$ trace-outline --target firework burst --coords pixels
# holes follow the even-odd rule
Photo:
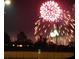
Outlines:
[[[71,42],[74,41],[75,37],[74,39],[75,29],[75,21],[74,16],[72,16],[68,10],[64,10],[62,11],[58,5],[58,4],[53,1],[48,1],[44,3],[43,3],[40,8],[41,19],[40,17],[35,23],[34,31],[35,29],[34,34],[36,40],[40,39],[40,35],[44,36],[42,37],[47,37],[48,41],[49,42],[53,42],[54,44],[63,45],[67,45]],[[57,29],[59,34],[58,38],[54,37],[50,37],[50,32],[55,31],[53,30]],[[57,38],[57,43],[56,41]]]
[[[52,1],[48,1],[44,3],[43,3],[40,8],[41,19],[42,18],[44,19],[42,20],[51,21],[55,21],[59,18],[62,13],[62,11],[56,2]]]

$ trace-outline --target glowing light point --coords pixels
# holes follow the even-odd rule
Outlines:
[[[50,35],[51,37],[55,37],[57,35],[53,32],[51,32]]]
[[[38,49],[38,54],[41,54],[41,49]]]
[[[23,47],[23,45],[17,45],[17,47]]]
[[[15,45],[16,44],[11,45],[14,47]]]
[[[53,37],[59,36],[59,34],[57,30],[56,29],[52,32],[50,32],[50,36]]]
[[[11,3],[11,1],[10,0],[6,0],[5,3],[5,5],[10,5]]]

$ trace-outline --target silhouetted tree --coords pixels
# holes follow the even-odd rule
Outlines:
[[[4,44],[10,43],[10,37],[5,31],[4,34]]]
[[[26,39],[25,43],[26,41],[26,44],[32,44],[32,40],[30,39]]]
[[[35,44],[35,46],[41,49],[44,49],[47,45],[46,40],[47,42],[47,38],[43,38],[41,35],[39,40],[38,38],[38,40]]]
[[[20,32],[17,36],[17,42],[22,43],[26,41],[27,37],[24,32]]]

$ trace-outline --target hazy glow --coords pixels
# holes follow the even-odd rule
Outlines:
[[[14,46],[15,46],[15,44],[11,45]]]
[[[12,4],[11,3],[11,0],[5,0],[5,4],[8,5]]]
[[[23,45],[17,45],[17,47],[23,47]]]
[[[52,1],[48,1],[44,3],[43,3],[40,8],[41,19],[42,17],[43,19],[44,20],[49,21],[53,21],[57,20],[60,16],[62,12],[62,11],[56,2]]]
[[[54,32],[50,32],[50,36],[53,37],[59,36],[59,34],[57,30],[52,31]]]

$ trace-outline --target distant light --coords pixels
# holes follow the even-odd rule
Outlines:
[[[24,45],[19,45],[21,47]]]
[[[17,47],[23,47],[23,45],[17,45]]]
[[[26,46],[29,47],[29,45]]]
[[[41,52],[41,49],[38,49],[38,54],[42,53]]]
[[[15,45],[16,44],[11,45],[14,47]]]
[[[11,4],[11,0],[5,0],[5,5],[10,5]]]

